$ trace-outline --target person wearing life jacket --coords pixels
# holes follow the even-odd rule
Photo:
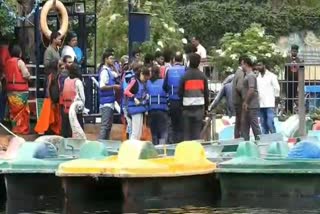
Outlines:
[[[109,140],[112,126],[113,122],[113,115],[115,106],[116,96],[115,92],[120,90],[120,85],[116,83],[116,78],[118,77],[118,73],[113,70],[114,56],[112,52],[108,52],[103,54],[101,63],[99,67],[99,89],[100,87],[99,94],[100,105],[101,119],[101,126],[99,139],[105,140]]]
[[[198,69],[201,59],[200,55],[194,53],[190,55],[190,64],[188,69],[181,81],[180,87],[178,93],[182,100],[183,108],[183,114],[184,134],[184,141],[193,140],[199,140],[201,131],[203,124],[203,120],[205,116],[205,112],[207,111],[209,103],[209,97],[208,82],[207,78],[203,72]]]
[[[183,60],[183,56],[181,52],[177,52],[175,55],[174,60],[174,66],[170,68],[169,68],[164,80],[163,88],[166,93],[168,93],[169,101],[169,114],[171,121],[171,130],[168,130],[172,132],[169,137],[169,140],[173,143],[178,143],[182,141],[183,139],[183,131],[182,114],[182,110],[181,99],[178,94],[178,90],[182,77],[185,75],[186,69],[182,62]]]
[[[135,76],[135,78],[131,80],[129,84],[124,93],[124,95],[128,97],[128,114],[131,116],[132,120],[132,132],[130,138],[130,140],[140,140],[142,135],[144,113],[148,111],[148,103],[149,95],[147,94],[146,83],[150,77],[150,72],[148,68],[147,67],[143,67],[138,70],[138,71]]]
[[[79,67],[76,63],[73,63],[69,68],[69,77],[65,79],[62,95],[63,104],[62,125],[62,135],[64,138],[68,138],[72,137],[72,130],[70,124],[69,115],[69,111],[71,104],[75,101],[81,101],[84,105],[85,101],[85,98],[84,87],[82,82],[80,78],[81,78]],[[79,122],[82,129],[84,129],[83,114],[83,110],[85,109],[79,109],[79,112],[77,112],[77,119]]]
[[[158,66],[152,66],[152,72],[151,79],[147,83],[147,89],[149,96],[149,109],[150,121],[150,125],[152,136],[152,141],[154,145],[165,144],[167,139],[168,133],[168,113],[167,93],[163,89],[163,84],[164,80],[160,78],[160,70]]]
[[[34,129],[36,133],[41,134],[48,134],[61,135],[61,123],[62,119],[61,115],[60,96],[60,84],[58,79],[59,77],[59,59],[54,59],[47,65],[45,69],[48,76],[47,80],[45,96],[42,107],[41,112],[38,118],[37,123]]]
[[[124,72],[121,83],[121,89],[122,99],[121,103],[122,105],[122,109],[126,122],[127,127],[126,130],[127,134],[127,138],[129,139],[132,131],[132,122],[131,117],[128,113],[128,97],[124,95],[124,93],[129,84],[134,77],[135,79],[135,73],[137,73],[142,66],[143,65],[137,64],[139,63],[134,63],[128,70]]]
[[[29,95],[29,86],[28,81],[30,77],[30,74],[25,64],[21,59],[22,55],[22,51],[19,45],[14,45],[10,50],[10,58],[5,62],[5,66],[4,70],[5,72],[6,88],[7,94],[10,119],[12,123],[12,131],[17,134],[28,134],[30,126],[29,122],[30,118],[30,112],[28,103]]]

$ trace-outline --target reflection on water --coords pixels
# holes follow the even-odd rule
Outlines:
[[[159,208],[164,203],[155,203],[139,205],[137,203],[125,204],[118,202],[76,202],[72,203],[68,202],[61,203],[60,200],[48,200],[44,201],[40,200],[34,201],[25,200],[21,201],[8,201],[0,206],[0,213],[13,214],[71,214],[90,214],[113,213],[151,213],[155,214],[170,213],[179,214],[194,213],[233,214],[283,214],[287,213],[298,214],[307,214],[320,213],[320,206],[318,202],[307,203],[303,201],[298,200],[288,203],[284,203],[282,207],[280,205],[282,200],[278,200],[277,202],[265,202],[263,207],[259,202],[256,207],[253,201],[249,202],[244,206],[240,206],[240,202],[236,202],[223,205],[223,203],[213,203],[205,205],[201,205],[197,202],[191,206],[192,205],[182,205],[182,203],[176,203],[180,204],[179,208]],[[175,204],[172,201],[171,204]],[[155,208],[152,208],[153,204]]]

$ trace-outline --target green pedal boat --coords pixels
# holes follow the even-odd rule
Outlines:
[[[320,159],[288,159],[289,148],[287,142],[274,142],[270,144],[267,149],[259,150],[259,146],[252,142],[241,142],[237,150],[236,157],[231,160],[219,163],[217,171],[220,181],[223,201],[232,201],[244,199],[260,199],[265,202],[268,201],[277,201],[287,199],[294,201],[298,199],[315,199],[319,197],[320,193]]]
[[[86,140],[66,139],[59,137],[54,137],[46,136],[31,143],[26,142],[19,148],[18,153],[15,158],[11,160],[7,163],[7,167],[2,170],[2,173],[4,177],[7,194],[7,198],[11,200],[28,198],[61,197],[63,194],[62,187],[60,178],[56,177],[55,174],[58,167],[61,163],[79,158],[87,158],[102,159],[109,155],[108,152],[108,148],[104,143],[98,142],[87,142]]]

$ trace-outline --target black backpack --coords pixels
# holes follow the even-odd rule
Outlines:
[[[59,103],[60,93],[59,85],[57,75],[53,75],[52,73],[52,77],[50,82],[49,91],[51,101],[56,104],[57,103]]]

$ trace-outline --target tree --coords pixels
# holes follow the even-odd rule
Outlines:
[[[178,24],[174,21],[173,10],[174,3],[169,0],[160,1],[152,0],[140,0],[136,6],[136,11],[150,13],[151,17],[150,41],[143,44],[141,48],[145,52],[154,52],[157,48],[161,49],[168,46],[178,49],[182,48],[182,39],[184,30],[179,28]],[[109,0],[103,5],[99,14],[98,13],[97,48],[98,46],[97,55],[98,57],[102,55],[103,51],[107,48],[114,48],[115,52],[118,57],[128,53],[128,12],[127,1]]]
[[[0,24],[1,28],[0,35],[1,40],[10,40],[10,38],[12,38],[14,34],[15,23],[16,23],[14,19],[4,7],[0,6]],[[16,5],[14,0],[10,0],[5,2],[12,6]]]
[[[284,64],[286,55],[279,50],[275,44],[275,37],[265,34],[265,29],[261,25],[257,24],[251,24],[251,26],[242,33],[226,33],[220,41],[220,49],[213,49],[211,53],[212,59],[212,63],[218,71],[222,72],[228,70],[232,71],[238,67],[238,60],[240,56],[244,55],[248,55],[254,62],[258,60],[262,60],[266,61],[267,65],[272,68],[280,69],[283,64]]]

